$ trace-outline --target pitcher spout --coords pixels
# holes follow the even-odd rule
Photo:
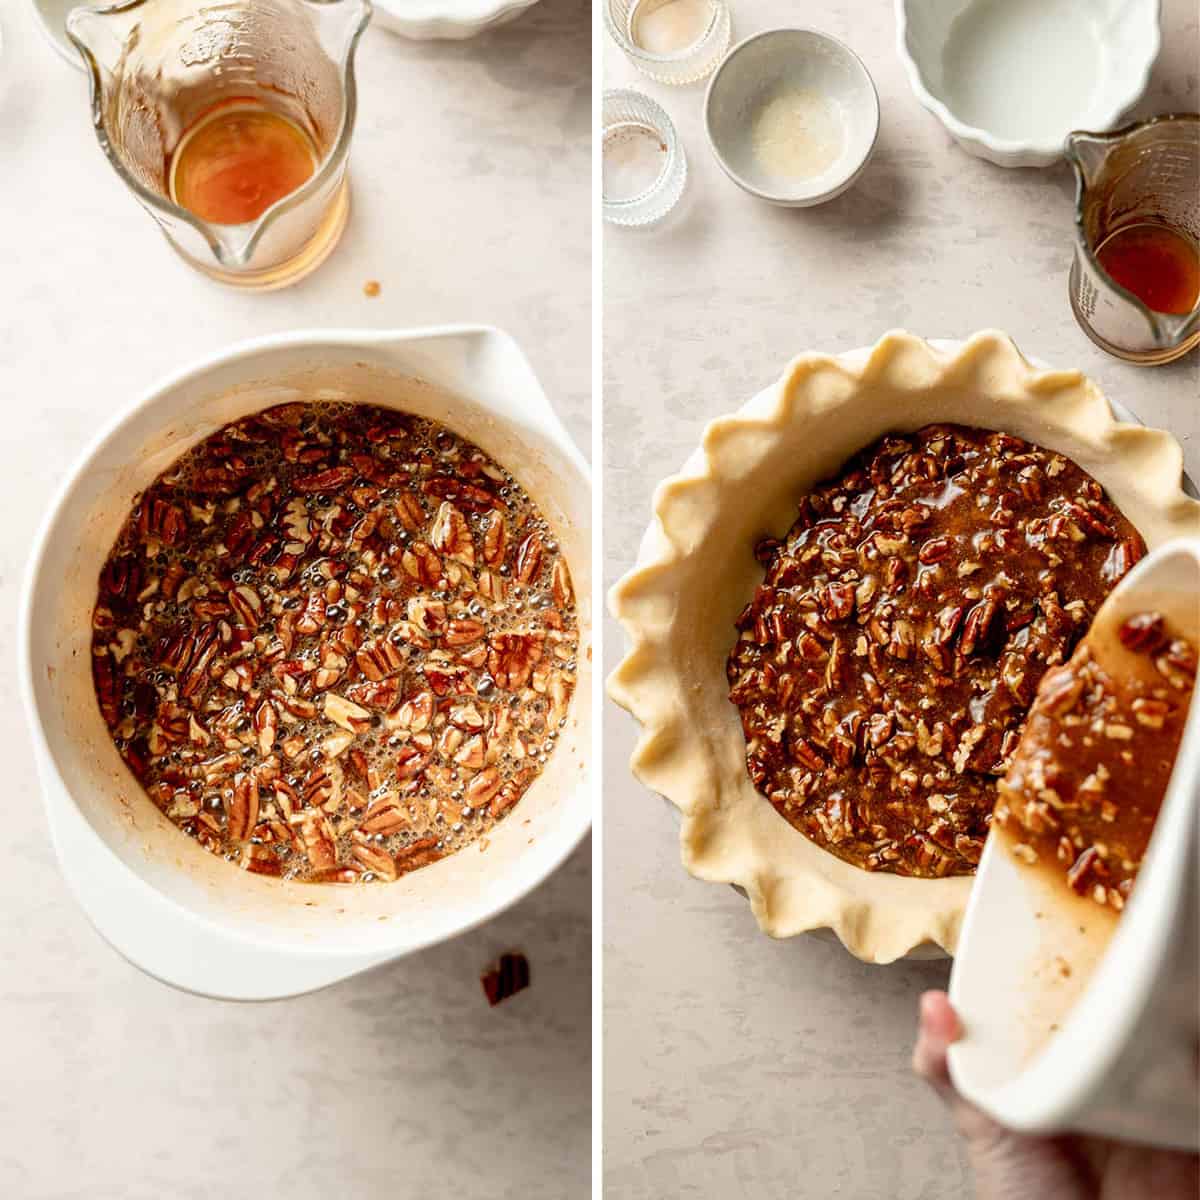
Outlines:
[[[309,0],[309,8],[317,24],[323,42],[331,58],[344,67],[354,45],[373,15],[371,0],[336,0],[332,3],[315,3]]]
[[[1109,153],[1110,136],[1082,131],[1076,131],[1068,134],[1065,145],[1065,156],[1075,170],[1082,189],[1088,189],[1093,186],[1101,171]]]
[[[245,270],[250,264],[261,224],[261,220],[246,225],[232,226],[207,225],[206,229],[210,236],[215,258],[227,270]]]
[[[140,0],[129,0],[129,2],[113,6],[79,6],[70,11],[66,21],[66,29],[68,36],[83,60],[86,69],[94,76],[113,73],[119,63],[129,38],[139,21]]]
[[[1200,332],[1200,306],[1187,313],[1178,315],[1170,314],[1156,314],[1160,327],[1159,341],[1162,346],[1169,347],[1185,345]]]

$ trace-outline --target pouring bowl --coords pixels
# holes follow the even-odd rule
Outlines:
[[[25,583],[19,633],[20,676],[52,836],[66,879],[97,930],[125,957],[152,976],[189,991],[230,999],[267,999],[310,991],[463,932],[519,900],[557,867],[585,835],[590,823],[590,493],[586,467],[514,341],[493,328],[448,327],[400,333],[300,333],[254,340],[207,359],[151,389],[102,434],[69,474],[39,533]],[[576,690],[559,746],[516,809],[482,842],[390,883],[345,886],[296,883],[244,873],[181,833],[146,796],[118,755],[96,703],[90,668],[91,614],[101,567],[135,496],[183,452],[229,422],[271,405],[302,399],[367,401],[438,420],[470,439],[516,475],[556,532],[575,582],[581,643]]]
[[[1064,881],[1018,865],[996,831],[989,836],[968,906],[950,983],[950,998],[964,1023],[965,1037],[950,1048],[949,1065],[954,1084],[966,1098],[1006,1126],[1029,1133],[1073,1131],[1194,1151],[1200,1143],[1200,1092],[1197,1075],[1200,907],[1200,706],[1193,702],[1170,782],[1133,895],[1120,916],[1069,891]],[[1114,632],[1125,619],[1148,608],[1165,613],[1169,626],[1194,642],[1200,638],[1200,539],[1184,538],[1164,544],[1139,563],[1105,601],[1089,634],[1096,656],[1121,654]]]

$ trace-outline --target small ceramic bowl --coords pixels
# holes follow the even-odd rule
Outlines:
[[[916,97],[969,153],[1005,167],[1048,166],[1062,157],[1066,135],[1074,129],[1111,130],[1144,93],[1160,46],[1160,0],[896,0],[898,52]]]
[[[749,193],[779,206],[802,207],[817,205],[842,193],[858,178],[873,152],[879,125],[879,105],[872,79],[860,59],[840,41],[814,30],[794,28],[766,31],[749,37],[730,49],[708,85],[705,106],[706,133],[713,152],[727,176]]]

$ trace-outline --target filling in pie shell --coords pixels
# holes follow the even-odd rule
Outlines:
[[[765,577],[736,623],[739,635],[726,663],[731,699],[740,712],[750,779],[782,816],[814,842],[859,868],[925,878],[974,873],[1003,776],[1044,673],[1068,659],[1110,589],[1146,551],[1143,539],[1093,479],[1065,457],[1008,434],[954,425],[931,425],[911,434],[886,436],[854,456],[836,478],[813,489],[800,503],[798,518],[782,539],[765,538],[755,549]]]

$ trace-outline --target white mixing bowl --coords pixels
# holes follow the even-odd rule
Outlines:
[[[401,333],[347,332],[301,333],[253,340],[206,359],[150,390],[106,429],[72,469],[39,534],[26,578],[19,632],[20,675],[53,838],[66,878],[97,930],[125,957],[152,976],[190,991],[232,999],[268,999],[313,990],[465,931],[501,911],[536,887],[579,843],[590,825],[591,653],[590,489],[587,467],[548,402],[523,354],[509,337],[493,329],[454,327]],[[557,532],[575,582],[581,639],[579,668],[568,728],[545,770],[509,817],[497,825],[483,853],[476,844],[391,884],[358,886],[306,885],[251,875],[212,855],[177,829],[150,801],[120,759],[96,704],[90,670],[90,627],[99,571],[136,494],[191,445],[250,412],[301,397],[366,401],[438,419],[480,446],[516,474]]]

